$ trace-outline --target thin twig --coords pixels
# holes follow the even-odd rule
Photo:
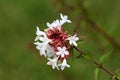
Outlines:
[[[83,0],[80,0],[78,4],[80,8],[85,21],[86,21],[86,24],[87,22],[90,26],[92,28],[102,35],[106,40],[112,44],[112,46],[119,50],[120,50],[120,44],[117,43],[116,40],[109,35],[101,28],[100,27],[100,26],[96,24],[93,20],[89,18],[88,13],[86,9],[83,4]]]
[[[81,16],[79,15],[78,14],[76,21],[75,20],[76,25],[75,23],[76,26],[73,31],[73,35],[74,34],[78,33],[78,28],[79,30],[81,20]]]
[[[115,75],[108,70],[101,64],[100,64],[92,59],[88,61],[91,61],[93,63],[105,72],[110,75],[113,79],[118,80],[119,80],[116,75]],[[82,52],[81,50],[74,46],[72,47],[74,48],[80,53],[83,58],[85,58],[86,54],[87,53]]]

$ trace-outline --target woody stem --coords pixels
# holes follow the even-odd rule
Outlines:
[[[116,75],[115,75],[108,70],[101,64],[97,62],[92,59],[89,59],[89,61],[90,61],[101,69],[108,74],[115,80],[119,80]],[[87,54],[83,52],[78,48],[74,46],[72,47],[77,50],[81,55],[83,58],[87,58],[85,57],[86,55]]]

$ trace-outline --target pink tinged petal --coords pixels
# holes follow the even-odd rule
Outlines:
[[[42,43],[45,45],[48,45],[49,41],[50,42],[52,41],[45,36],[43,37],[39,37],[39,40],[43,42]]]
[[[56,22],[56,26],[60,24],[58,19],[57,21],[56,19],[55,24]]]
[[[71,46],[72,42],[72,41],[70,40],[69,42]]]
[[[40,55],[42,56],[43,54],[46,58],[46,54],[44,49],[42,48],[40,51]]]
[[[36,36],[35,40],[33,41],[35,41],[39,40],[39,36]]]
[[[64,70],[65,67],[63,66],[61,66],[61,70]]]
[[[63,51],[66,51],[66,47],[63,47]]]
[[[38,42],[33,43],[36,45],[37,45],[36,48],[37,49],[39,50],[41,57],[43,54],[46,58],[46,46],[43,45],[45,44]]]
[[[60,17],[63,18],[62,12],[61,14],[60,12]]]
[[[51,57],[55,55],[54,49],[50,46],[48,45],[46,49],[46,53],[47,57]]]
[[[36,35],[40,35],[40,31],[38,27],[37,28]]]
[[[66,56],[64,55],[68,55],[69,54],[67,50],[66,51],[66,47],[61,48],[61,47],[56,48],[58,49],[58,52],[55,54],[61,56],[62,58]]]
[[[65,15],[63,19],[66,20],[67,20],[68,17]]]
[[[46,24],[50,29],[51,25],[51,24],[47,22]]]
[[[78,41],[79,39],[80,38],[76,37],[75,40]]]
[[[40,42],[41,41],[44,41],[44,37],[39,37]]]
[[[67,67],[70,67],[70,65],[68,65],[66,59],[63,60],[63,65]]]
[[[48,58],[49,62],[48,60],[47,65],[51,65],[52,66],[52,70],[53,69],[57,68],[59,70],[57,63],[58,58],[56,58],[52,59]]]
[[[62,59],[65,55],[63,54],[61,54]]]
[[[68,20],[65,22],[70,23],[71,23],[71,20]]]
[[[57,47],[58,50],[61,51],[61,47]]]
[[[60,24],[62,25],[67,22],[67,23],[71,23],[71,21],[67,19],[69,17],[67,15],[63,16],[60,12],[60,16],[62,20],[60,20]]]
[[[80,38],[76,37],[76,33],[75,35],[68,38],[67,40],[69,40],[70,45],[73,44],[75,46],[77,46],[76,40],[77,42],[79,39]]]
[[[73,45],[76,46],[77,46],[77,44],[74,40],[73,42]]]
[[[64,16],[65,23],[66,22],[71,23],[71,21],[66,19],[68,18],[68,16]]]
[[[36,45],[40,45],[40,42],[36,41],[38,42],[33,43]]]
[[[56,55],[60,55],[62,53],[58,52],[57,51]]]
[[[41,32],[38,26],[37,28],[36,35],[44,35],[45,34],[42,30]]]
[[[39,39],[40,36],[45,36],[45,32],[41,31],[40,31],[39,27],[36,27],[37,31],[36,29],[36,35],[37,35],[34,41],[40,40]]]
[[[76,33],[73,37],[76,41],[80,39],[79,38],[75,36],[77,36]]]
[[[69,55],[69,53],[70,52],[66,51],[65,55]]]
[[[62,63],[57,66],[60,66],[62,71],[63,69],[64,71],[65,66],[66,67],[70,68],[70,65],[68,65],[66,59],[64,59]]]

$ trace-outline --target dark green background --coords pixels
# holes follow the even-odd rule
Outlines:
[[[52,70],[52,68],[51,67],[46,65],[47,60],[43,57],[39,56],[39,52],[36,50],[34,44],[33,46],[35,36],[36,26],[38,26],[42,30],[46,28],[46,22],[51,22],[54,20],[59,18],[59,14],[58,12],[59,8],[62,8],[62,5],[60,5],[59,0],[58,1],[52,0],[0,0],[0,80],[94,80],[94,71],[96,67],[95,65],[88,61],[82,58],[80,59],[76,59],[70,58],[68,59],[68,63],[72,67],[63,71]],[[120,44],[120,0],[84,0],[85,2],[84,4],[88,12],[90,18],[96,23],[109,35],[113,38],[114,38],[117,43]],[[113,47],[112,46],[110,42],[109,42],[98,32],[94,30],[83,21],[80,25],[81,25],[78,29],[79,33],[85,37],[85,43],[83,44],[79,44],[79,48],[84,51],[88,54],[92,56],[96,61],[99,61],[100,57],[106,53],[112,50],[113,51],[108,59],[104,62],[104,66],[112,72],[115,73],[119,71],[120,69],[120,63],[119,65],[120,57],[120,50]],[[76,25],[76,16],[77,18],[79,11],[80,13],[80,8],[76,5],[78,0],[67,0],[63,1],[70,5],[75,6],[75,10],[73,11],[68,11],[64,7],[62,12],[64,15],[64,13],[68,15],[70,20],[74,23],[64,25],[65,30],[66,30],[71,34]],[[100,76],[99,80],[107,80],[111,77],[102,71],[100,71]],[[80,53],[76,52],[75,52],[75,56],[76,56]]]

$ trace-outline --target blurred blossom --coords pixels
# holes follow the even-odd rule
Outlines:
[[[65,16],[61,14],[60,13],[61,20],[58,20],[58,19],[54,21],[52,22],[54,23],[51,23],[47,22],[47,24],[48,28],[46,29],[44,30],[46,31],[40,31],[40,30],[37,26],[36,35],[38,36],[36,36],[34,44],[36,45],[36,47],[39,51],[41,56],[44,55],[49,61],[48,60],[47,65],[51,65],[53,69],[57,68],[59,71],[59,67],[62,70],[64,70],[66,66],[67,67],[69,68],[71,66],[67,64],[67,59],[69,56],[69,51],[68,51],[72,45],[77,46],[76,40],[77,42],[79,39],[76,34],[73,36],[68,35],[68,34],[62,27],[63,24],[66,23],[72,23],[70,22],[72,21],[68,20],[68,16],[66,14]]]

